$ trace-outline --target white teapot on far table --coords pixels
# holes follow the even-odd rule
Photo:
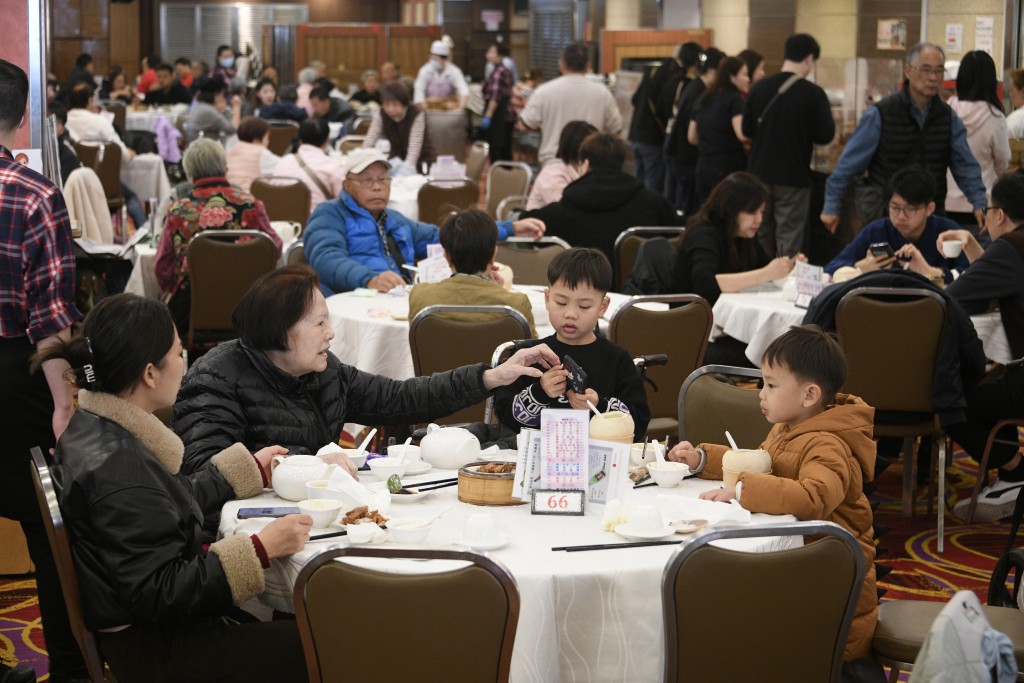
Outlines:
[[[324,463],[319,457],[308,455],[295,455],[290,457],[276,456],[272,459],[272,482],[274,491],[281,497],[290,501],[301,501],[307,499],[306,486],[308,482],[320,479],[327,479],[337,465]]]

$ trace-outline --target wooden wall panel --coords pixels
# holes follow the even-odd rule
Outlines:
[[[750,27],[748,33],[748,47],[764,55],[764,65],[767,73],[771,74],[779,71],[784,60],[784,47],[786,39],[795,33],[796,17],[796,0],[762,0],[750,4]]]
[[[405,26],[395,25],[388,27],[389,37],[386,48],[387,59],[397,64],[402,74],[415,78],[419,69],[428,59],[430,44],[442,36],[442,28],[436,25],[422,26]]]
[[[81,0],[52,0],[51,30],[53,39],[78,38],[81,34]]]
[[[108,0],[81,0],[81,29],[83,37],[108,37],[110,32],[109,11],[110,4]]]
[[[143,54],[141,49],[139,28],[140,22],[139,5],[138,1],[127,4],[119,3],[110,5],[110,58],[111,64],[123,67],[126,71],[130,83],[140,74],[140,61]]]
[[[921,0],[860,0],[860,8],[857,32],[857,56],[867,58],[900,59],[905,58],[905,50],[878,50],[877,45],[877,25],[879,19],[905,19],[907,34],[906,42],[908,48],[920,41],[921,7]],[[938,38],[944,39],[944,35]]]
[[[600,69],[602,73],[610,73],[618,69],[621,59],[625,57],[657,57],[672,56],[680,43],[690,41],[695,42],[706,48],[712,46],[713,32],[709,29],[679,29],[675,30],[653,30],[603,31],[601,35],[601,62]]]

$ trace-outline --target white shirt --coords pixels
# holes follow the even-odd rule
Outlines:
[[[541,165],[556,157],[559,138],[565,125],[571,121],[580,120],[589,122],[602,132],[618,135],[622,128],[621,116],[611,92],[602,84],[591,80],[582,74],[568,74],[547,82],[537,88],[520,114],[520,121],[528,128],[541,130],[541,141],[538,154]]]
[[[122,149],[122,162],[128,162],[128,149],[118,135],[111,122],[101,115],[84,109],[72,109],[68,111],[66,127],[72,139],[77,142],[101,142],[105,143],[116,142]]]
[[[429,59],[420,69],[414,83],[413,103],[423,103],[426,99],[426,87],[432,80],[439,81],[447,81],[455,90],[459,98],[469,97],[469,89],[463,73],[460,68],[453,64],[447,62],[443,71],[437,72]]]

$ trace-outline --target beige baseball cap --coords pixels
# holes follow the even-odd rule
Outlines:
[[[346,157],[344,167],[345,175],[360,173],[374,163],[380,163],[384,164],[386,168],[390,169],[391,165],[385,155],[375,148],[360,148],[349,153]]]
[[[450,57],[450,50],[448,44],[442,40],[437,40],[432,42],[430,50],[430,54],[443,57]]]

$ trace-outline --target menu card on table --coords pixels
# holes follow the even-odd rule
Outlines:
[[[587,461],[589,422],[587,411],[563,409],[546,409],[541,412],[541,479],[539,488],[548,489],[585,491],[587,487],[588,475]]]
[[[631,445],[601,440],[588,440],[588,451],[589,479],[587,491],[587,502],[594,504],[604,504],[611,500],[622,498],[626,488],[630,451]]]
[[[539,430],[525,428],[520,431],[518,438],[518,452],[517,465],[514,476],[512,497],[526,501],[530,500],[534,486],[540,480],[540,466],[541,434]]]
[[[808,308],[812,300],[827,286],[828,282],[823,279],[824,271],[822,267],[798,261],[795,265],[797,293],[795,305],[800,308]]]

